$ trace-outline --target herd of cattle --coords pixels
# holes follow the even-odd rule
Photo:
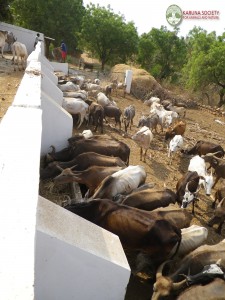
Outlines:
[[[115,129],[118,123],[118,132],[129,138],[129,130],[134,127],[133,120],[135,116],[135,105],[130,105],[122,111],[111,97],[111,93],[115,92],[118,83],[113,82],[103,88],[98,78],[93,83],[78,76],[72,78],[68,81],[60,79],[58,87],[64,92],[63,107],[72,114],[79,128],[83,123],[88,128],[80,134],[76,134],[68,140],[68,146],[60,151],[56,151],[55,147],[44,157],[40,175],[41,180],[51,179],[55,184],[76,182],[80,185],[82,197],[78,203],[67,203],[64,208],[119,236],[124,249],[138,253],[137,259],[141,259],[151,265],[151,270],[155,281],[151,299],[159,299],[170,296],[174,299],[186,299],[193,296],[201,298],[207,288],[208,295],[213,294],[212,298],[206,299],[224,299],[225,285],[224,279],[225,263],[225,239],[214,245],[205,244],[208,234],[208,230],[206,226],[191,225],[196,200],[200,197],[201,188],[207,196],[211,195],[219,179],[225,179],[225,169],[224,150],[222,146],[208,141],[200,140],[193,147],[187,148],[183,147],[185,133],[187,124],[185,119],[186,107],[174,106],[168,101],[162,101],[154,96],[142,104],[149,109],[149,113],[141,117],[138,121],[136,133],[130,136],[140,148],[140,159],[142,165],[129,165],[131,150],[127,144],[104,133],[104,125],[112,117],[115,121]],[[171,164],[176,152],[190,159],[188,169],[177,182],[175,191],[166,187],[160,188],[154,188],[154,184],[146,182],[147,174],[144,165],[146,161],[148,150],[152,152],[151,147],[153,139],[160,135],[164,135],[164,145]],[[212,203],[214,214],[207,225],[212,226],[218,224],[217,232],[221,234],[222,226],[225,220],[225,185],[216,190],[215,199]],[[167,275],[162,275],[166,265],[171,265]],[[187,210],[188,204],[192,204],[192,213]],[[159,127],[162,133],[157,133]],[[135,272],[143,270],[136,268]],[[138,261],[137,266],[143,265]],[[96,134],[99,126],[100,132]]]
[[[20,70],[20,63],[23,70],[25,70],[27,57],[28,57],[28,53],[27,50],[26,45],[18,41],[17,40],[13,33],[14,32],[6,31],[1,31],[0,29],[0,46],[1,50],[2,58],[4,58],[4,49],[7,42],[8,46],[8,51],[11,51],[13,55],[12,62],[12,63],[14,66],[14,71],[16,71],[16,63],[18,67],[18,70]]]

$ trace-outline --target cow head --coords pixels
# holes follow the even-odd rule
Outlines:
[[[197,193],[198,193],[199,189],[196,190],[196,192],[193,192],[189,191],[188,187],[189,183],[187,183],[185,188],[185,192],[183,198],[181,208],[186,208],[189,204],[193,202],[195,198]]]
[[[210,175],[206,175],[203,179],[200,179],[199,183],[202,184],[205,190],[206,195],[209,196],[211,195],[211,190],[214,183],[213,174],[212,176],[212,171],[211,169],[211,173]]]

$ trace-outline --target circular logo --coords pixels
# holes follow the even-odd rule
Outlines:
[[[166,13],[166,18],[168,23],[172,26],[176,26],[181,23],[182,19],[182,11],[180,7],[176,5],[171,5],[167,8]]]

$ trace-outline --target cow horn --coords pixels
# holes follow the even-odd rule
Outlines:
[[[209,156],[214,156],[219,153],[221,153],[221,151],[219,151],[212,153],[208,153],[204,155],[202,155],[202,157]]]
[[[55,165],[56,167],[57,168],[61,171],[65,170],[57,164]]]
[[[186,277],[185,279],[179,282],[175,283],[172,284],[172,288],[175,292],[176,291],[182,288],[187,286],[187,284]]]
[[[160,278],[162,275],[163,277],[162,272],[164,267],[167,263],[171,261],[172,260],[167,260],[163,262],[158,268],[156,274],[156,280]]]
[[[76,166],[77,168],[77,164],[73,166],[72,165],[71,170],[73,170]]]

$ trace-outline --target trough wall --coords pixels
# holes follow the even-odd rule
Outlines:
[[[19,300],[33,299],[38,300],[85,299],[102,299],[123,300],[130,274],[130,269],[118,237],[82,219],[51,202],[39,196],[39,179],[40,157],[47,153],[50,145],[54,144],[59,150],[67,145],[67,139],[72,136],[73,124],[72,117],[61,107],[62,99],[62,93],[57,86],[57,79],[54,73],[54,66],[43,56],[44,50],[43,43],[39,42],[35,50],[30,53],[24,75],[14,100],[0,123],[0,139],[1,143],[0,152],[0,241],[1,245],[0,268],[0,294],[2,299]],[[62,70],[68,70],[68,64],[62,64]],[[9,26],[6,30],[13,31],[14,27]],[[26,29],[18,29],[18,33],[23,31],[27,33]],[[56,71],[60,71],[59,65]]]

